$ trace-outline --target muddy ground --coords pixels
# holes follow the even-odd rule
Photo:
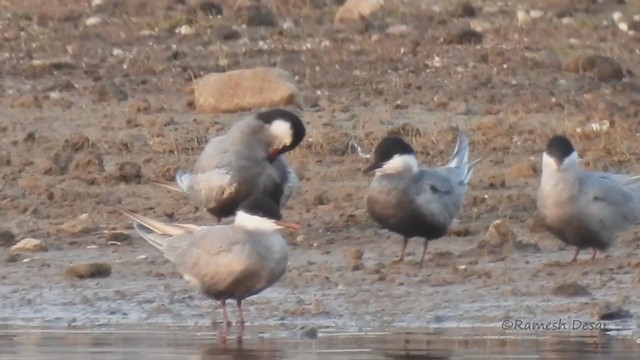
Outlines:
[[[540,155],[547,138],[558,131],[573,138],[587,168],[640,173],[638,138],[640,36],[613,22],[613,12],[620,11],[631,29],[640,6],[632,1],[530,1],[520,5],[496,1],[473,1],[476,17],[459,17],[450,1],[386,1],[384,15],[359,26],[338,30],[332,23],[338,5],[330,1],[271,1],[279,26],[239,28],[239,39],[225,40],[243,20],[227,5],[221,18],[179,0],[145,1],[0,1],[0,147],[0,227],[16,235],[0,249],[0,322],[30,324],[166,323],[202,325],[219,316],[212,303],[190,289],[160,253],[133,234],[130,223],[114,209],[123,208],[160,219],[207,224],[213,219],[188,203],[185,197],[148,183],[155,179],[171,180],[177,168],[189,169],[208,138],[224,131],[244,114],[207,115],[195,112],[186,89],[193,79],[211,72],[267,65],[280,67],[294,74],[308,106],[301,110],[309,135],[288,159],[301,178],[301,189],[283,211],[286,218],[305,226],[302,234],[288,234],[292,259],[286,276],[272,288],[246,302],[247,320],[254,324],[306,324],[341,328],[470,325],[498,325],[505,319],[555,320],[564,319],[594,320],[603,305],[612,302],[638,315],[639,247],[635,231],[620,237],[609,253],[589,262],[589,251],[578,264],[566,265],[574,252],[536,226],[534,196],[538,184]],[[412,240],[405,264],[394,263],[401,246],[401,237],[379,229],[364,212],[364,198],[370,177],[360,173],[367,160],[348,150],[351,139],[368,152],[388,132],[401,133],[412,141],[424,165],[442,164],[453,150],[457,127],[469,131],[473,158],[486,157],[474,175],[459,222],[447,237],[431,243],[424,268],[417,266],[422,241]],[[572,57],[592,54],[609,56],[622,65],[624,80],[610,80],[600,73],[574,73],[562,68]],[[505,218],[521,242],[538,244],[539,250],[519,247],[477,248],[491,223]],[[112,264],[110,278],[69,281],[62,276],[68,264],[92,261]],[[48,252],[10,255],[8,245],[27,236],[47,242]],[[586,287],[590,295],[576,298],[551,295],[556,285],[575,281]],[[450,44],[450,35],[470,25],[482,32],[481,43]],[[543,10],[541,18],[518,20],[517,10]],[[387,34],[386,27],[407,24],[407,34]],[[183,36],[174,30],[189,23],[196,32]],[[86,20],[99,15],[101,23]]]

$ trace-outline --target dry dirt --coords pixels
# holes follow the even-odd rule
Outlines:
[[[207,138],[222,132],[245,114],[211,115],[196,113],[186,89],[194,79],[210,72],[266,65],[281,67],[295,75],[308,105],[302,112],[309,136],[288,159],[301,178],[301,189],[283,212],[286,218],[305,226],[302,234],[289,234],[291,258],[288,274],[275,286],[245,303],[250,324],[308,324],[335,328],[480,325],[499,325],[505,319],[553,320],[566,319],[594,320],[603,303],[614,303],[639,314],[640,250],[635,231],[620,237],[609,253],[591,262],[586,252],[577,264],[565,265],[574,251],[535,227],[535,191],[538,184],[540,156],[546,139],[555,132],[567,133],[575,142],[587,168],[638,173],[640,92],[638,81],[640,36],[619,30],[611,14],[620,10],[629,23],[640,8],[634,1],[530,1],[522,5],[491,0],[473,2],[477,17],[455,17],[449,1],[386,1],[385,15],[359,27],[339,30],[331,23],[338,6],[332,1],[271,1],[279,26],[240,28],[240,40],[225,40],[241,20],[229,6],[222,17],[210,17],[179,0],[90,2],[73,0],[0,0],[0,180],[0,228],[15,233],[16,241],[29,236],[46,241],[48,252],[10,256],[8,247],[0,248],[0,322],[36,325],[126,323],[204,324],[219,316],[212,303],[190,289],[160,253],[133,234],[130,223],[114,209],[123,208],[163,220],[210,224],[213,218],[189,205],[185,197],[150,184],[150,180],[171,180],[177,168],[190,169]],[[424,269],[417,264],[422,242],[411,241],[405,264],[394,263],[401,246],[401,237],[379,229],[364,212],[364,197],[370,178],[360,173],[367,160],[349,150],[352,139],[368,153],[387,132],[401,133],[412,141],[424,165],[442,164],[453,150],[457,127],[469,131],[473,157],[487,157],[474,174],[459,221],[449,236],[431,243]],[[538,243],[539,252],[502,248],[489,252],[475,248],[492,222],[505,217],[520,241]],[[624,80],[600,81],[610,70],[574,74],[567,59],[591,54],[610,56],[623,67]],[[71,280],[63,278],[66,265],[87,262],[107,262],[113,267],[110,278]],[[551,295],[554,286],[575,281],[587,288],[589,296],[568,298]],[[482,33],[481,42],[456,40],[455,33],[471,24]],[[518,22],[516,10],[539,9],[549,13],[540,18]],[[411,27],[407,34],[386,34],[386,27],[401,24]],[[182,36],[173,30],[189,23],[196,33]],[[85,23],[91,16],[100,16],[103,22],[89,27]]]

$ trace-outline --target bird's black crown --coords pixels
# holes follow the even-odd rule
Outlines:
[[[390,160],[397,155],[415,155],[415,152],[410,145],[401,138],[392,136],[386,137],[380,141],[374,150],[373,161],[363,172],[368,172],[377,169],[383,166],[383,164]]]
[[[396,155],[415,155],[415,152],[410,145],[401,138],[397,137],[385,137],[376,147],[374,151],[374,161],[376,162],[383,163],[388,161]]]
[[[275,203],[268,198],[262,195],[254,195],[249,198],[243,202],[240,206],[238,210],[242,211],[248,214],[262,217],[267,218],[273,220],[282,220],[282,215],[278,207]]]
[[[575,150],[570,140],[566,137],[562,135],[554,135],[548,142],[546,146],[546,153],[551,157],[561,162],[575,152]]]
[[[283,109],[276,108],[258,113],[255,118],[266,124],[270,124],[274,121],[279,119],[287,122],[290,124],[292,131],[292,143],[281,149],[281,153],[290,151],[296,148],[303,140],[306,134],[306,130],[302,121],[298,116],[291,112]]]

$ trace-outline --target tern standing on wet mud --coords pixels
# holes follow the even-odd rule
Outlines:
[[[185,279],[200,289],[203,294],[220,302],[226,327],[230,324],[225,301],[232,299],[236,300],[238,311],[238,324],[244,325],[242,302],[246,298],[259,293],[272,285],[284,275],[288,260],[287,244],[277,230],[283,228],[299,230],[300,226],[282,221],[279,209],[272,201],[262,195],[256,195],[243,202],[236,215],[234,223],[229,225],[203,226],[188,224],[168,224],[125,211],[121,211],[136,222],[135,229],[147,242],[161,250],[164,256],[174,263]]]
[[[188,193],[194,204],[205,209],[220,221],[225,218],[233,215],[240,204],[252,195],[259,194],[266,196],[279,206],[283,206],[298,186],[299,181],[292,169],[285,162],[282,155],[296,148],[305,137],[306,129],[300,118],[293,113],[282,109],[271,109],[248,117],[235,124],[225,135],[215,137],[210,140],[197,160],[191,173],[178,171],[176,175],[176,184],[160,184],[164,186]]]
[[[630,228],[640,220],[640,176],[632,176],[600,172],[591,172],[583,170],[579,163],[579,158],[570,140],[563,135],[555,135],[548,141],[542,160],[542,177],[537,196],[537,208],[549,231],[565,243],[577,248],[571,261],[576,262],[580,249],[594,248],[592,259],[595,259],[598,250],[604,251],[611,245],[616,233]]]
[[[374,149],[374,161],[363,172],[375,171],[375,176],[369,188],[366,198],[366,207],[371,217],[384,228],[390,230],[403,236],[403,245],[399,260],[403,261],[407,243],[411,237],[422,237],[424,241],[421,263],[422,266],[429,241],[443,237],[462,206],[469,179],[478,160],[471,164],[468,163],[468,142],[465,132],[460,132],[452,158],[446,166],[432,169],[419,168],[414,149],[402,139],[397,137],[385,137]]]

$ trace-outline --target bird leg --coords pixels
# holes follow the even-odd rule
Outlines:
[[[421,258],[420,266],[422,267],[424,262],[424,260],[428,245],[428,240],[425,239],[424,242],[423,246],[423,250]]]
[[[399,260],[399,261],[403,261],[404,260],[404,256],[405,252],[409,239],[406,237],[404,237],[403,240],[403,245]]]
[[[576,247],[576,250],[574,255],[571,261],[569,261],[574,263],[577,262],[577,258],[580,251],[580,248],[578,247]]]
[[[221,300],[220,303],[220,305],[223,311],[223,317],[224,325],[225,329],[229,327],[231,324],[231,322],[229,320],[228,314],[226,306],[226,300]]]
[[[592,250],[594,250],[591,260],[595,260],[596,256],[598,252],[599,251],[595,248]]]
[[[241,302],[242,302],[241,300],[237,300],[238,318],[238,323],[242,329],[243,328],[244,328],[245,321],[242,307]]]

